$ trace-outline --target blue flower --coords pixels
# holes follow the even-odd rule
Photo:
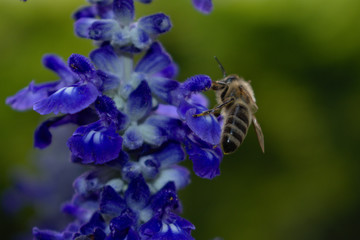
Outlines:
[[[213,7],[212,0],[192,0],[194,7],[199,11],[205,14],[209,14],[213,9]]]
[[[67,64],[55,55],[46,55],[42,63],[60,77],[57,82],[37,84],[33,83],[5,101],[16,110],[25,110],[32,108],[42,115],[53,113],[62,114],[45,120],[35,131],[35,147],[44,148],[50,145],[52,140],[51,129],[67,124],[76,124],[78,127],[67,142],[72,162],[94,167],[78,177],[73,184],[75,192],[71,200],[63,204],[62,211],[75,219],[61,232],[33,228],[34,239],[59,239],[134,240],[157,239],[172,240],[179,239],[192,240],[191,231],[195,228],[193,224],[179,216],[182,210],[176,191],[190,184],[190,173],[188,169],[179,165],[188,156],[192,162],[195,174],[203,178],[212,179],[220,174],[220,164],[223,155],[219,146],[221,131],[219,119],[212,115],[194,117],[194,115],[207,110],[207,99],[200,93],[210,88],[212,82],[209,76],[200,74],[188,78],[182,83],[175,80],[178,70],[176,63],[156,38],[172,28],[170,18],[162,12],[135,19],[134,0],[87,0],[92,5],[83,7],[74,13],[75,25],[75,33],[80,37],[94,40],[99,47],[91,52],[88,58],[78,54],[71,54]],[[212,0],[193,0],[194,6],[204,14],[212,11]],[[135,64],[134,54],[144,53]],[[138,0],[143,3],[150,3],[152,0]]]
[[[114,0],[111,5],[112,14],[108,12],[102,19],[97,19],[93,13],[89,8],[85,8],[76,13],[75,32],[79,37],[105,42],[109,42],[112,46],[117,47],[126,52],[139,52],[149,46],[157,36],[170,30],[172,26],[169,17],[162,13],[155,14],[140,18],[138,21],[134,22],[135,11],[133,0]],[[96,5],[98,10],[99,5]]]

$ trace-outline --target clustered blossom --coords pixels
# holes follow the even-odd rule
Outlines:
[[[6,103],[18,111],[32,109],[42,115],[53,114],[57,115],[44,121],[35,131],[34,144],[37,148],[45,148],[51,144],[52,138],[51,129],[66,124],[79,125],[67,142],[72,162],[94,167],[94,168],[78,177],[73,184],[75,191],[73,198],[62,206],[62,211],[75,219],[61,232],[34,228],[33,232],[35,239],[94,239],[98,240],[123,239],[193,239],[190,232],[195,228],[193,224],[179,216],[182,210],[181,204],[177,196],[177,191],[190,183],[190,171],[178,164],[188,156],[192,161],[195,174],[201,177],[211,179],[218,175],[222,152],[219,145],[221,130],[218,119],[211,115],[196,118],[192,116],[207,109],[207,99],[200,93],[210,88],[212,79],[205,75],[192,76],[181,83],[175,80],[178,70],[175,62],[156,38],[171,29],[171,21],[167,15],[160,13],[135,19],[134,0],[89,0],[90,6],[83,7],[74,14],[75,24],[75,32],[78,36],[94,40],[99,47],[91,52],[88,57],[73,53],[66,62],[56,55],[46,55],[43,59],[44,66],[58,75],[58,81],[38,84],[33,82],[13,96],[6,99]],[[204,12],[210,12],[212,8],[211,0],[193,1],[195,7]],[[133,55],[144,52],[142,58],[135,63]],[[152,1],[142,0],[144,4]]]

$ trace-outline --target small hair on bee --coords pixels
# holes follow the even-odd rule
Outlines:
[[[223,79],[213,82],[210,88],[215,91],[217,101],[218,105],[213,108],[198,114],[193,115],[193,117],[199,117],[210,114],[214,114],[216,115],[220,114],[224,117],[220,143],[224,154],[229,154],[235,152],[242,143],[252,122],[262,151],[264,153],[264,138],[261,127],[256,118],[255,114],[258,109],[254,93],[249,81],[247,81],[235,74],[227,75],[225,69],[219,60],[215,55],[215,58],[223,74]]]

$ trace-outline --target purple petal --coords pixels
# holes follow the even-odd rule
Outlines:
[[[161,168],[166,168],[171,166],[185,159],[185,155],[184,151],[181,146],[181,144],[172,142],[163,146],[161,150],[153,154],[153,155],[158,161],[161,165]]]
[[[84,6],[86,7],[82,7],[75,12],[72,16],[74,20],[77,20],[81,18],[95,18],[96,16],[96,8],[95,10],[94,6]]]
[[[170,105],[159,104],[158,107],[155,112],[160,115],[169,117],[174,118],[179,118],[179,117],[176,106]]]
[[[86,164],[91,163],[99,164],[103,164],[117,158],[121,150],[122,143],[122,139],[118,133],[113,128],[109,128],[103,127],[99,121],[94,123],[87,126],[79,127],[68,141],[68,146],[71,152],[77,157],[82,158],[82,163]]]
[[[154,195],[151,198],[150,208],[152,209],[154,213],[158,213],[165,212],[165,210],[170,209],[174,209],[178,208],[179,204],[179,200],[178,199],[174,182],[169,182]]]
[[[138,20],[138,26],[143,30],[149,34],[152,35],[157,35],[163,33],[164,33],[170,30],[172,26],[170,19],[168,16],[162,13],[158,13],[149,16],[143,17]]]
[[[154,75],[155,76],[167,78],[176,78],[176,77],[178,73],[178,66],[174,63],[171,64],[159,72]]]
[[[149,85],[152,92],[163,101],[166,102],[170,102],[171,98],[170,92],[176,89],[179,85],[179,84],[177,81],[161,77],[153,77],[149,79]]]
[[[162,70],[168,66],[172,63],[172,60],[170,56],[157,41],[151,45],[149,49],[144,56],[138,63],[135,69],[136,72],[141,72],[149,74],[153,74],[158,72]]]
[[[198,94],[192,94],[189,100],[189,102],[195,104],[203,106],[207,108],[209,104],[209,101],[205,95],[201,93],[196,93]]]
[[[102,3],[100,4],[96,4],[96,8],[97,14],[101,19],[113,19],[114,17],[113,7],[112,0],[105,0],[100,2]]]
[[[83,234],[87,235],[91,234],[96,230],[94,229],[99,228],[103,230],[104,230],[106,226],[103,218],[100,213],[96,212],[92,215],[92,216],[89,222],[85,224],[80,228],[80,232]]]
[[[199,74],[191,77],[187,79],[186,80],[185,82],[181,84],[181,88],[183,91],[185,95],[187,95],[191,93],[195,93],[208,90],[211,86],[212,81],[210,77],[206,75]]]
[[[33,235],[35,240],[62,240],[64,239],[62,233],[56,232],[57,231],[45,230],[41,230],[36,227],[34,228],[33,229]]]
[[[122,211],[126,208],[126,204],[124,199],[121,198],[119,194],[116,193],[114,189],[110,186],[105,186],[102,191],[100,197],[100,209],[101,213],[106,214],[113,215],[111,216],[116,216],[120,215]]]
[[[109,225],[110,225],[111,236],[112,236],[114,240],[119,239],[128,239],[127,236],[129,233],[133,236],[133,233],[130,233],[132,225],[133,226],[134,224],[135,226],[136,218],[134,214],[131,210],[126,210],[119,216],[111,220]]]
[[[40,149],[46,148],[46,147],[50,145],[52,140],[52,136],[50,132],[50,128],[62,125],[71,122],[71,118],[64,116],[59,116],[61,117],[56,117],[48,119],[39,125],[36,129],[34,135],[34,146]]]
[[[166,217],[166,218],[162,220],[157,216],[154,217],[149,221],[144,224],[140,227],[140,233],[141,239],[151,239],[174,240],[194,240],[190,234],[191,230],[195,229],[194,225],[188,221],[170,212]]]
[[[100,40],[104,41],[111,40],[112,36],[119,27],[116,21],[111,19],[107,19],[97,20],[90,18],[81,18],[75,22],[75,27],[74,25],[75,32],[79,37],[92,39],[93,40]]]
[[[115,103],[111,98],[104,95],[103,96],[99,96],[95,102],[95,107],[99,115],[101,120],[105,125],[110,126],[115,126],[117,130],[123,130],[128,123],[128,117],[117,109]]]
[[[201,12],[201,13],[208,14],[212,11],[213,7],[212,0],[192,0],[193,4],[197,10]]]
[[[113,5],[113,9],[115,17],[115,18],[121,25],[125,26],[129,24],[133,21],[134,17],[134,4],[133,0],[114,0]]]
[[[104,92],[117,88],[120,84],[120,80],[118,76],[99,70],[97,70],[95,79],[97,80],[95,85],[98,87],[99,91]]]
[[[123,64],[121,58],[118,57],[111,46],[107,45],[108,46],[100,47],[101,48],[95,50],[90,53],[90,57],[92,61],[96,66],[97,68],[106,72],[112,73],[116,75],[121,76],[123,71]]]
[[[221,135],[221,127],[217,120],[213,115],[209,115],[198,117],[193,117],[194,114],[198,114],[206,110],[204,107],[200,106],[193,106],[196,107],[191,109],[186,112],[186,122],[189,127],[200,139],[213,145],[215,145],[219,144]]]
[[[53,71],[64,81],[68,84],[73,84],[74,82],[74,77],[72,73],[64,61],[59,57],[55,55],[47,54],[49,55],[45,55],[42,60],[44,66]]]
[[[131,209],[136,210],[141,210],[147,203],[149,199],[150,195],[150,190],[143,177],[139,175],[139,177],[132,180],[129,185],[128,188],[125,193],[125,199],[127,204]]]
[[[208,148],[202,147],[190,140],[186,140],[186,149],[189,156],[193,163],[193,168],[196,175],[203,178],[211,179],[219,175],[220,175],[220,164],[222,157],[222,153],[220,148],[218,147],[215,149],[210,146]]]
[[[147,115],[150,111],[152,106],[152,100],[151,91],[146,81],[142,81],[136,89],[129,95],[126,107],[126,111],[131,120],[135,121],[140,119]]]
[[[86,80],[91,80],[94,75],[95,71],[95,69],[94,67],[88,58],[79,54],[73,54],[69,57],[68,62],[68,64],[71,70],[75,73],[80,76],[81,79]]]
[[[147,4],[152,2],[152,0],[136,0],[138,1],[142,3],[143,3]]]
[[[34,104],[35,103],[48,97],[50,91],[54,89],[55,89],[58,84],[58,82],[45,83],[36,85],[33,80],[29,85],[14,95],[6,99],[6,104],[10,105],[13,109],[21,111],[28,110],[32,108]]]
[[[182,141],[185,135],[182,121],[176,118],[167,117],[167,116],[156,115],[152,115],[146,119],[145,124],[147,125],[151,125],[155,126],[165,132],[166,134],[167,139],[171,140]]]
[[[33,109],[42,115],[48,114],[52,112],[55,114],[62,113],[66,114],[68,113],[72,114],[80,111],[86,108],[95,101],[99,93],[96,87],[91,83],[81,85],[65,87],[60,89],[47,98],[35,103]]]

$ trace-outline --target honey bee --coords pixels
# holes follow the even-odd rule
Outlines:
[[[259,144],[263,153],[264,153],[264,138],[261,127],[256,118],[255,115],[258,109],[254,93],[249,81],[247,81],[234,74],[227,75],[220,61],[215,56],[215,60],[218,62],[219,66],[223,73],[223,79],[213,82],[210,88],[215,91],[218,106],[198,114],[193,115],[193,117],[198,117],[210,114],[212,113],[216,115],[221,114],[224,118],[224,122],[221,135],[221,146],[224,154],[230,154],[237,150],[243,141],[252,122],[256,132]]]

